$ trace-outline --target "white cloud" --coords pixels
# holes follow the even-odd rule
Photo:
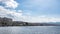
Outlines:
[[[4,7],[14,8],[15,9],[18,5],[18,3],[14,0],[0,0],[0,2],[1,2],[7,6]]]
[[[33,22],[60,22],[60,18],[56,17],[58,18],[52,17],[48,17],[44,16],[46,17],[38,16],[33,17],[31,16],[27,16],[23,17],[24,19],[24,21]]]
[[[5,9],[4,7],[0,6],[0,17],[9,17],[15,20],[18,20],[22,15],[22,11],[18,10],[21,12],[17,12],[14,10]]]

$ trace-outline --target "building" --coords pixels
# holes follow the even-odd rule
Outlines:
[[[3,20],[0,16],[0,25],[2,25],[2,22]]]
[[[12,25],[12,19],[10,18],[5,18],[7,17],[1,18],[0,16],[0,25]]]
[[[13,25],[18,26],[26,25],[26,23],[22,21],[13,21]]]
[[[12,25],[12,20],[13,19],[4,17],[3,19],[3,23],[6,25]]]

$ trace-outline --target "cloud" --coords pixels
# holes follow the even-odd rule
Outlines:
[[[29,22],[34,22],[32,23],[37,22],[48,22],[46,23],[51,22],[60,22],[60,18],[53,17],[49,17],[45,16],[44,17],[40,16],[34,16],[36,17],[32,16],[25,16],[24,15],[23,20]]]
[[[14,8],[15,9],[19,4],[14,0],[0,0],[1,3],[6,5],[5,6],[5,7]]]
[[[14,20],[18,20],[18,17],[19,19],[22,15],[22,11],[20,10],[19,9],[17,13],[15,10],[13,10],[5,9],[4,7],[0,6],[0,17],[8,17],[14,19]]]

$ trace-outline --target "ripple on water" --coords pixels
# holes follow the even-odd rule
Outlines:
[[[23,26],[19,27],[0,27],[0,34],[60,34],[60,26],[29,26],[21,27]]]

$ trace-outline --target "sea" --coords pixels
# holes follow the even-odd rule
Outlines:
[[[0,34],[60,34],[60,26],[9,26],[7,27],[0,27]]]

